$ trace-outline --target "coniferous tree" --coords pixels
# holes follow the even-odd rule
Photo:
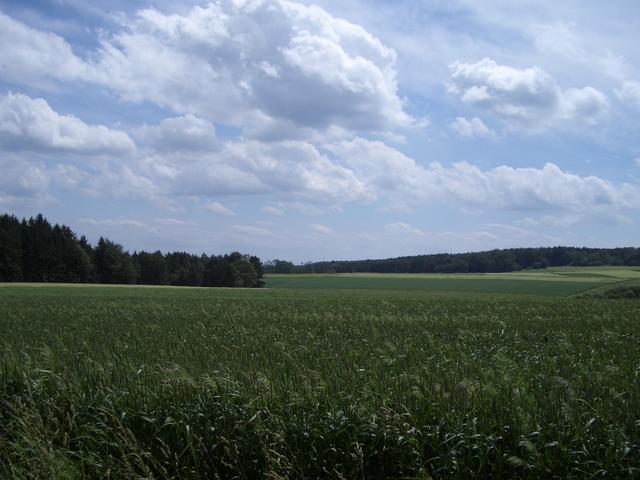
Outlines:
[[[23,221],[22,228],[23,275],[25,280],[32,282],[45,282],[50,281],[55,277],[56,265],[52,234],[53,229],[50,223],[40,214],[31,218],[27,221]]]
[[[133,262],[130,255],[124,251],[122,246],[100,236],[99,241],[94,253],[96,274],[98,282],[109,284],[131,284],[136,283],[137,273]]]
[[[22,261],[22,237],[21,224],[16,216],[5,214],[0,216],[0,281],[5,282],[15,282],[23,280]]]
[[[91,281],[93,274],[93,265],[91,257],[83,246],[78,240],[76,235],[68,226],[61,226],[61,247],[60,256],[65,267],[66,273],[64,281],[76,283],[85,283]]]
[[[115,284],[162,284],[198,286],[253,287],[263,286],[261,279],[265,270],[259,257],[243,255],[238,252],[219,256],[195,255],[184,252],[178,252],[163,254],[159,251],[135,253],[131,255],[120,245],[102,237],[94,249],[84,236],[79,237],[66,225],[52,225],[41,214],[21,222],[14,216],[6,214],[0,216],[0,281],[67,282],[71,283],[92,282]]]
[[[138,283],[148,285],[163,285],[168,283],[169,274],[168,273],[165,258],[160,251],[149,253],[142,251],[132,257],[137,263],[139,271]]]
[[[264,275],[264,270],[263,265],[259,257],[255,256],[250,256],[249,261],[253,266],[256,273],[256,278],[254,284],[250,285],[252,287],[260,287],[264,286],[264,282],[260,280]]]

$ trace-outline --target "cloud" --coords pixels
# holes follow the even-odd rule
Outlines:
[[[419,237],[423,237],[427,235],[424,231],[409,224],[402,222],[397,222],[395,223],[390,223],[385,226],[385,231],[392,234],[402,235],[406,235]]]
[[[431,167],[432,174],[443,185],[446,194],[450,195],[465,203],[484,205],[489,207],[505,209],[532,209],[557,208],[577,211],[602,206],[617,208],[640,208],[640,192],[637,187],[628,184],[616,185],[594,176],[583,177],[563,171],[556,164],[548,163],[541,168],[515,168],[508,166],[501,166],[486,171],[467,163],[458,163],[449,168],[436,164]]]
[[[270,142],[236,140],[223,143],[215,139],[213,125],[190,115],[167,119],[156,125],[134,129],[141,146],[138,150],[126,133],[90,126],[73,117],[61,115],[53,111],[44,100],[31,98],[18,94],[9,94],[0,98],[0,145],[6,153],[15,152],[13,159],[23,170],[20,179],[34,170],[48,183],[53,179],[56,185],[67,190],[76,190],[93,197],[144,199],[166,204],[176,197],[198,195],[208,197],[232,194],[286,193],[290,195],[289,201],[294,203],[308,201],[337,204],[365,200],[371,196],[350,169],[337,163],[310,143],[297,141]],[[34,166],[23,153],[45,153],[60,152],[74,155],[72,164],[67,156],[51,170]],[[214,202],[212,209],[219,214],[225,214],[225,210]],[[15,185],[21,184],[17,177],[11,177]],[[53,157],[50,161],[59,161],[61,157]],[[95,154],[100,155],[100,161],[95,161]],[[272,215],[276,210],[267,210]]]
[[[583,223],[591,223],[595,222],[608,225],[630,224],[634,222],[628,216],[615,212],[608,211],[600,209],[594,209],[596,210],[577,213],[560,214],[552,215],[544,215],[537,217],[526,217],[516,222],[520,225],[538,227],[555,227],[565,229]]]
[[[83,218],[79,219],[78,222],[83,224],[87,224],[93,226],[122,227],[141,229],[146,229],[150,228],[149,224],[138,220],[121,217],[113,219],[105,219]]]
[[[476,117],[469,120],[463,117],[457,117],[455,121],[450,124],[450,127],[457,132],[460,137],[465,138],[470,138],[491,137],[495,136],[495,132],[485,125],[483,121]]]
[[[82,183],[86,181],[89,176],[88,172],[80,169],[74,165],[63,163],[61,164],[57,164],[54,169],[50,170],[49,173],[54,184],[59,187],[65,190],[70,191],[78,190]]]
[[[640,108],[640,82],[630,81],[626,81],[620,89],[615,91],[616,95],[618,99],[634,106]]]
[[[562,209],[578,211],[596,207],[627,208],[640,208],[640,190],[636,187],[628,184],[616,185],[595,176],[583,177],[563,171],[556,164],[548,163],[541,168],[516,168],[505,165],[484,171],[472,164],[461,162],[448,167],[433,163],[429,168],[427,178],[433,182],[433,191],[438,195],[454,199],[463,204],[510,210],[529,209]]]
[[[225,144],[222,150],[218,153],[190,158],[183,156],[158,158],[155,162],[162,161],[169,168],[174,169],[177,173],[171,180],[171,187],[174,192],[182,194],[216,195],[246,193],[257,194],[278,192],[325,203],[346,203],[370,198],[370,194],[351,170],[335,162],[308,142],[292,141],[268,143],[256,141],[230,141]]]
[[[322,132],[334,128],[350,131],[386,131],[412,124],[413,120],[404,110],[403,101],[398,94],[395,52],[360,26],[334,17],[319,7],[283,0],[244,1],[223,0],[204,6],[196,6],[184,14],[166,14],[154,8],[140,10],[111,33],[103,32],[97,48],[80,59],[63,38],[51,33],[37,31],[5,15],[0,16],[0,42],[13,47],[0,52],[1,77],[22,84],[24,77],[34,82],[79,81],[101,85],[130,102],[148,101],[182,115],[193,114],[214,122],[239,127],[244,131],[265,136],[293,137],[305,129]]]
[[[314,232],[323,235],[332,235],[336,232],[330,228],[322,224],[312,224],[311,227],[313,231]]]
[[[129,234],[134,231],[134,237],[140,238],[140,236],[145,236],[149,235],[153,238],[157,238],[161,231],[156,225],[132,218],[120,217],[114,218],[80,218],[77,222],[83,226],[87,226],[87,230],[94,230],[87,233],[95,237],[106,235],[113,239],[114,234],[119,242],[121,236]],[[125,248],[131,248],[131,242],[124,243]]]
[[[355,178],[359,180],[362,185],[362,191],[374,199],[392,192],[391,196],[395,198],[394,192],[405,201],[414,203],[416,194],[423,195],[423,181],[426,170],[409,157],[379,141],[371,141],[359,138],[353,140],[337,142],[326,147],[340,162],[352,171]]]
[[[55,202],[55,198],[48,193],[51,182],[51,176],[45,165],[41,162],[25,160],[9,154],[0,156],[0,199],[0,206],[5,208],[11,206],[30,207],[41,207]]]
[[[628,75],[629,66],[624,55],[619,53],[620,46],[616,46],[614,54],[605,44],[610,43],[601,41],[595,31],[588,32],[584,25],[579,26],[576,21],[566,22],[560,21],[552,23],[545,23],[553,15],[546,15],[544,23],[531,22],[528,35],[532,37],[535,47],[547,60],[555,54],[563,65],[568,65],[574,73],[577,68],[585,68],[617,80],[624,78]],[[625,37],[621,34],[620,39]]]
[[[262,212],[268,215],[277,216],[281,216],[284,214],[283,210],[273,206],[266,206],[261,208]]]
[[[193,226],[197,225],[192,221],[183,220],[171,218],[160,218],[153,221],[158,224],[165,226],[176,227]]]
[[[232,232],[240,236],[247,237],[266,237],[274,235],[271,231],[265,228],[258,227],[246,225],[234,225],[230,228]]]
[[[219,142],[214,125],[210,122],[191,114],[187,114],[182,116],[163,119],[158,125],[146,125],[133,131],[140,143],[154,150],[163,152],[192,150],[197,151],[211,151],[219,148]]]
[[[435,162],[426,166],[379,141],[355,138],[325,145],[322,149],[305,142],[292,141],[269,143],[255,141],[227,142],[216,152],[145,155],[136,158],[127,165],[115,164],[96,167],[96,171],[84,173],[73,166],[59,165],[52,173],[32,163],[34,183],[44,190],[52,177],[63,187],[63,178],[69,177],[69,187],[97,197],[124,198],[143,198],[157,203],[182,197],[248,194],[276,194],[288,199],[273,206],[264,206],[261,211],[270,215],[282,214],[285,210],[296,210],[305,214],[321,213],[323,208],[340,209],[344,204],[377,202],[386,209],[415,209],[442,203],[456,206],[462,210],[557,211],[566,213],[599,212],[621,212],[625,210],[640,210],[640,187],[629,183],[616,183],[594,176],[581,176],[569,172],[550,162],[540,167],[513,167],[504,165],[486,170],[465,161],[446,165]],[[230,215],[233,211],[218,201],[214,201],[205,208],[219,215]]]
[[[609,113],[609,104],[605,95],[601,92],[591,87],[586,87],[579,89],[569,89],[563,92],[560,108],[560,117],[565,120],[570,121],[577,121],[591,126],[595,125],[603,119]]]
[[[323,209],[317,205],[309,202],[299,201],[287,201],[283,202],[278,202],[278,208],[282,211],[291,211],[299,213],[304,215],[315,216],[320,215],[324,213]],[[335,208],[335,205],[331,206]]]
[[[559,210],[567,212],[639,210],[640,206],[640,190],[637,185],[610,182],[598,177],[572,174],[549,162],[541,168],[516,168],[505,165],[485,170],[471,163],[463,162],[446,165],[435,163],[426,166],[379,141],[372,141],[357,137],[317,147],[302,141],[264,142],[252,140],[221,143],[215,151],[203,150],[157,151],[150,155],[143,152],[130,156],[126,163],[111,161],[90,165],[57,164],[51,171],[36,162],[19,160],[19,168],[9,169],[4,182],[0,182],[0,191],[5,197],[32,192],[43,198],[52,181],[58,186],[82,192],[93,197],[144,199],[170,207],[175,198],[200,196],[211,197],[235,194],[283,194],[288,201],[273,207],[263,207],[264,213],[276,215],[287,209],[321,212],[320,207],[340,208],[344,204],[378,202],[388,208],[417,208],[441,202],[456,205],[461,209],[533,210]],[[231,215],[232,211],[217,200],[205,207],[216,214]],[[49,115],[56,119],[62,117],[49,109]],[[78,129],[89,137],[86,127]],[[196,125],[201,125],[197,119],[189,119]]]
[[[563,243],[561,239],[542,233],[530,231],[523,228],[499,224],[492,224],[480,225],[471,229],[456,230],[426,231],[405,222],[396,222],[385,225],[383,229],[358,235],[358,239],[364,243],[360,248],[369,251],[376,249],[377,245],[393,245],[393,250],[377,249],[375,256],[382,258],[391,256],[425,254],[434,253],[479,251],[497,248],[508,248],[528,246],[538,246],[542,244],[554,244]]]
[[[592,87],[576,89],[561,90],[552,77],[539,67],[521,69],[500,65],[487,57],[476,63],[466,63],[456,62],[450,65],[451,81],[449,91],[459,96],[463,102],[491,112],[510,128],[534,131],[541,131],[564,121],[571,122],[580,122],[591,126],[603,119],[608,113],[609,106],[605,95]]]
[[[499,248],[534,247],[544,245],[566,244],[566,238],[551,235],[544,231],[534,231],[515,226],[497,223],[481,224],[471,228],[455,229],[455,227],[447,230],[427,231],[403,222],[386,224],[383,229],[357,235],[366,244],[359,247],[368,252],[380,245],[393,245],[393,249],[377,249],[376,256],[380,258],[395,256],[436,253],[481,251]]]
[[[85,180],[81,185],[80,191],[86,195],[95,198],[110,198],[136,200],[146,200],[164,204],[168,201],[165,197],[163,190],[155,179],[150,178],[138,172],[134,165],[130,166],[119,164],[102,165],[96,170],[90,172],[86,175]]]
[[[562,244],[562,238],[537,231],[533,231],[509,224],[491,223],[484,226],[484,230],[493,235],[496,241],[509,241],[511,247],[533,246],[538,247],[544,244],[550,245],[555,245]]]
[[[177,15],[147,8],[103,38],[98,49],[81,60],[60,37],[35,31],[5,16],[1,20],[14,30],[21,49],[60,55],[64,65],[59,73],[42,73],[40,78],[81,80],[106,86],[129,101],[152,101],[178,113],[157,123],[132,130],[140,151],[126,133],[100,126],[87,125],[76,117],[55,113],[45,100],[10,93],[0,99],[0,141],[4,150],[61,151],[79,154],[108,153],[113,158],[91,170],[83,166],[61,165],[50,171],[36,163],[28,163],[28,176],[16,185],[36,185],[30,191],[46,191],[50,183],[96,196],[152,199],[240,194],[279,194],[291,204],[307,205],[319,211],[327,205],[337,208],[346,203],[379,201],[386,206],[417,206],[449,201],[463,208],[526,209],[560,208],[571,212],[589,208],[638,209],[638,187],[613,183],[599,178],[574,175],[550,163],[541,168],[516,168],[505,166],[484,170],[470,163],[423,165],[384,144],[352,135],[355,130],[375,131],[410,125],[414,121],[405,112],[396,87],[395,52],[357,25],[337,19],[318,7],[278,1],[241,2],[226,0]],[[538,130],[565,122],[595,123],[607,113],[608,101],[602,93],[591,87],[562,90],[542,68],[516,69],[485,59],[475,64],[457,62],[451,65],[452,89],[462,101],[488,110],[512,128]],[[288,127],[300,131],[324,130],[326,135],[309,140],[251,139],[220,140],[213,122],[240,126],[253,133],[261,122],[286,137]],[[478,117],[458,117],[451,127],[464,137],[493,136],[493,131]],[[268,215],[282,213],[284,206],[263,208]],[[53,50],[47,50],[43,39],[49,39]],[[126,163],[116,158],[129,153]],[[228,208],[219,203],[218,215]]]
[[[628,183],[616,184],[595,176],[581,176],[564,171],[555,164],[547,163],[541,168],[516,168],[505,165],[486,170],[466,162],[455,163],[449,166],[434,162],[427,167],[418,164],[412,159],[380,142],[374,142],[362,139],[337,143],[329,147],[333,153],[351,168],[364,185],[365,190],[391,203],[400,201],[406,205],[427,205],[437,201],[452,202],[464,208],[486,208],[507,210],[558,209],[577,212],[592,209],[640,209],[640,187]]]
[[[545,226],[549,226],[563,228],[568,228],[579,223],[583,217],[581,215],[573,214],[566,214],[562,215],[543,215],[539,217],[526,217],[519,220],[516,223],[520,225],[534,227]]]
[[[226,207],[220,202],[212,202],[205,206],[206,210],[210,211],[219,215],[228,216],[234,216],[235,212]]]
[[[29,84],[41,87],[52,86],[52,82],[85,78],[88,72],[88,67],[85,62],[74,54],[69,44],[61,37],[55,34],[38,31],[0,12],[0,45],[6,46],[0,50],[0,79],[20,85]]]
[[[6,151],[33,151],[48,152],[59,151],[89,154],[113,154],[130,153],[135,150],[135,145],[128,135],[124,132],[113,130],[101,125],[95,126],[86,124],[74,116],[66,115],[61,115],[52,110],[47,102],[43,99],[34,99],[22,94],[14,94],[10,92],[0,97],[0,146]]]

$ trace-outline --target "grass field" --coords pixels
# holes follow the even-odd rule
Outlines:
[[[638,478],[640,472],[640,306],[637,301],[563,298],[550,288],[506,293],[543,293],[549,296],[495,294],[504,281],[551,283],[565,295],[610,282],[634,280],[633,270],[544,271],[538,279],[484,278],[417,278],[418,282],[460,282],[468,292],[443,294],[442,283],[427,289],[388,286],[414,277],[380,277],[384,290],[374,290],[358,276],[346,277],[359,285],[347,290],[315,288],[274,288],[259,290],[82,286],[0,286],[0,478],[473,478]],[[492,284],[469,289],[470,282]]]

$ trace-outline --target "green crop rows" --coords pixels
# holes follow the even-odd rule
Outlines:
[[[640,281],[640,270],[623,267],[559,267],[540,270],[534,270],[496,274],[334,274],[274,274],[266,276],[266,285],[271,288],[304,289],[335,289],[415,290],[437,292],[507,293],[522,295],[567,296],[574,295],[601,287],[608,288],[612,283]]]
[[[599,286],[604,283],[590,277],[583,281],[566,280],[548,281],[536,279],[516,278],[516,279],[488,277],[483,279],[475,278],[459,278],[428,276],[389,278],[380,276],[312,275],[286,275],[279,276],[273,275],[267,277],[267,286],[271,288],[322,289],[334,289],[349,290],[353,289],[394,290],[411,291],[415,290],[439,292],[507,293],[525,295],[566,296],[576,294]]]
[[[8,286],[0,288],[0,478],[473,478],[637,478],[640,474],[640,309],[638,301],[474,294],[433,295],[417,290],[406,291],[293,289],[238,290],[166,288]]]

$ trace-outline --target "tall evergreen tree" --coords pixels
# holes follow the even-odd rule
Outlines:
[[[76,283],[82,283],[90,281],[93,275],[93,265],[90,257],[79,242],[75,234],[69,227],[56,225],[53,230],[53,234],[56,245],[56,254],[58,258],[58,265],[59,271],[56,276],[56,281]]]
[[[137,262],[139,272],[138,283],[146,285],[163,285],[168,283],[169,277],[165,258],[159,250],[153,253],[141,252],[133,256],[134,262]]]
[[[14,282],[23,280],[23,275],[22,264],[23,260],[22,255],[22,237],[21,224],[16,216],[5,214],[0,216],[0,282]]]
[[[31,218],[27,221],[23,221],[22,230],[23,277],[26,281],[35,282],[44,282],[51,281],[52,277],[55,277],[56,267],[56,263],[52,235],[53,229],[50,223],[40,214]]]
[[[94,252],[94,257],[97,281],[101,283],[112,284],[131,284],[136,282],[137,273],[130,255],[124,251],[122,246],[100,236],[98,244]]]

